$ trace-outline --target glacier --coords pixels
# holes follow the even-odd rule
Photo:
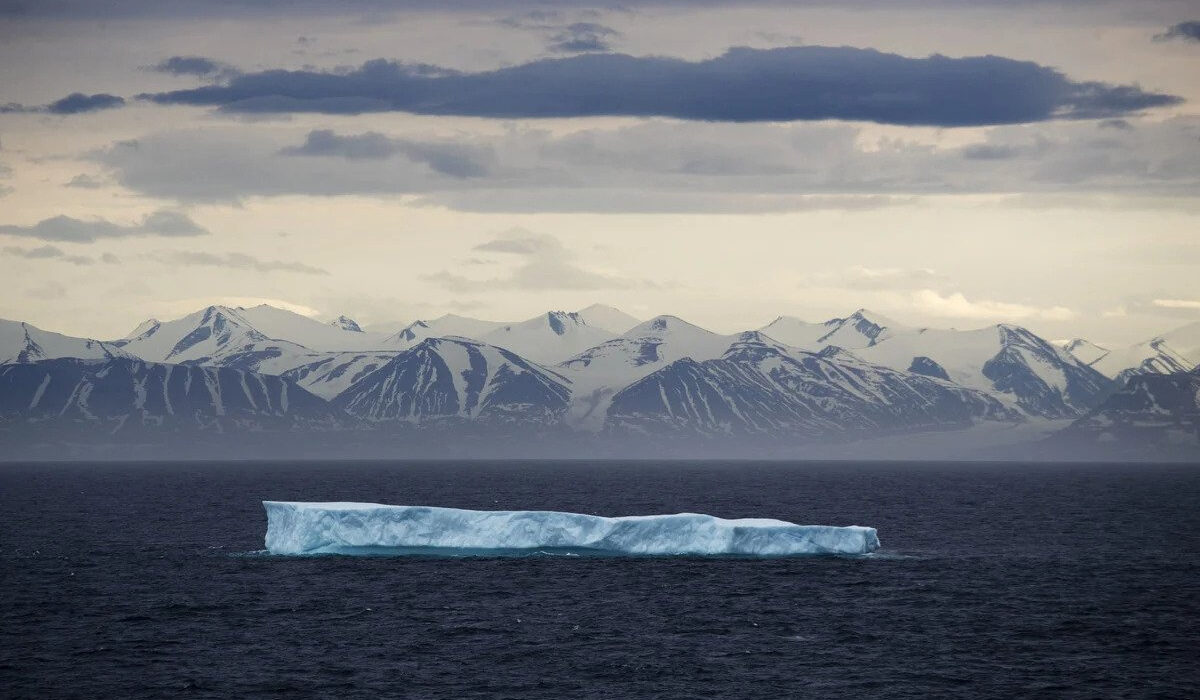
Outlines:
[[[279,555],[342,554],[419,554],[454,556],[554,553],[641,556],[664,555],[774,557],[809,555],[864,555],[880,547],[877,531],[872,527],[803,525],[772,519],[725,519],[697,513],[615,517],[548,511],[483,511],[436,507],[343,502],[293,502],[263,501],[268,521],[265,543],[268,553]]]

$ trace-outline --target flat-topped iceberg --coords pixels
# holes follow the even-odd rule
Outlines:
[[[880,546],[876,530],[872,527],[801,525],[773,519],[724,519],[708,515],[688,513],[665,515],[606,517],[554,511],[480,511],[435,507],[339,502],[286,502],[264,501],[268,522],[265,544],[269,553],[285,555],[324,554],[424,554],[452,556],[534,553],[581,553],[617,555],[782,556],[830,554],[868,555]]]

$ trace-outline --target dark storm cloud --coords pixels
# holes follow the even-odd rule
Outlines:
[[[556,118],[598,116],[657,116],[691,120],[737,122],[843,119],[903,125],[972,126],[1034,122],[1057,118],[1111,118],[1183,101],[1175,96],[1145,91],[1138,87],[1073,81],[1051,67],[994,56],[909,58],[867,49],[811,46],[768,49],[735,48],[714,59],[692,62],[671,58],[597,54],[542,60],[488,72],[464,73],[374,59],[351,71],[335,73],[273,70],[236,76],[227,84],[139,96],[161,104],[213,105],[230,112],[313,112],[343,114],[390,111],[499,118]]]
[[[97,111],[119,107],[124,105],[125,101],[122,97],[103,93],[89,95],[77,92],[44,106],[28,106],[15,103],[0,105],[0,113],[47,113],[59,115],[69,115]]]
[[[314,130],[308,134],[303,145],[281,150],[282,155],[339,157],[351,160],[385,159],[397,155],[402,155],[416,162],[423,163],[436,172],[456,178],[482,177],[489,173],[493,155],[490,149],[454,142],[425,142],[407,139],[393,138],[377,132],[369,132],[353,135],[340,135],[330,130]]]
[[[1174,25],[1168,28],[1165,32],[1155,35],[1155,40],[1160,41],[1179,40],[1195,42],[1200,42],[1200,21],[1185,21]]]
[[[355,135],[340,135],[330,130],[314,130],[309,133],[303,145],[283,149],[281,153],[285,155],[302,156],[327,156],[340,157],[352,160],[365,159],[384,159],[399,153],[400,149],[395,140],[379,132],[367,132]]]
[[[172,56],[151,67],[153,71],[180,76],[192,76],[214,78],[228,77],[237,74],[237,70],[227,64],[207,58],[198,56]]]
[[[182,213],[164,210],[160,210],[142,218],[138,223],[128,225],[115,223],[102,219],[86,221],[62,215],[46,219],[30,226],[0,225],[0,234],[51,241],[76,242],[94,242],[101,239],[142,236],[180,237],[204,235],[209,232]]]
[[[125,101],[122,97],[104,93],[87,95],[82,93],[73,93],[46,106],[45,110],[53,114],[68,115],[114,108],[124,105]]]
[[[566,26],[551,37],[551,42],[547,48],[551,51],[565,53],[604,52],[611,50],[611,40],[619,38],[621,33],[609,27],[593,22],[578,22]]]

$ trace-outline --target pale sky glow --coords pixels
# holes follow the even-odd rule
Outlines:
[[[531,3],[454,4],[446,11],[380,1],[355,4],[343,15],[307,10],[243,11],[235,1],[176,11],[128,1],[110,18],[63,2],[64,12],[17,14],[0,2],[0,204],[0,315],[72,335],[119,338],[147,317],[174,318],[211,303],[275,305],[326,320],[343,313],[369,326],[453,313],[507,321],[603,301],[642,318],[668,312],[722,333],[760,327],[782,314],[818,321],[866,307],[913,326],[975,327],[1004,320],[1022,324],[1049,338],[1086,337],[1102,344],[1131,344],[1200,317],[1200,41],[1154,37],[1200,14],[1189,2],[1013,3],[856,3],[853,12],[823,4],[739,3],[736,9],[635,1],[620,9],[572,3],[553,9]],[[708,102],[630,96],[613,117],[535,90],[516,105],[482,99],[489,73],[552,57],[565,59],[546,70],[586,71],[603,52],[633,56],[630,76],[660,69],[645,57],[685,59],[667,66],[704,88],[705,63],[735,48],[831,47],[822,57],[851,79],[883,53],[920,86],[963,57],[990,56],[1035,64],[997,63],[1012,75],[1013,100],[1047,89],[1047,109],[1077,111],[1073,120],[1030,111],[1001,120],[966,87],[947,104],[847,94],[883,124],[845,118],[762,120],[792,95],[755,102],[759,87]],[[407,103],[378,112],[391,79],[408,92],[437,85],[453,114],[420,115]],[[806,70],[813,53],[736,53],[732,70]],[[362,66],[376,58],[468,72],[464,88],[452,72],[382,73],[378,83]],[[125,105],[63,115],[70,94],[121,96]],[[152,68],[172,57],[204,57],[211,73],[172,75]],[[283,101],[274,68],[293,70],[297,93]],[[580,115],[533,119],[526,113],[570,107]],[[321,91],[366,90],[349,102]],[[580,21],[612,30],[597,34],[570,27]],[[609,91],[612,72],[605,72],[596,89]],[[639,114],[662,109],[685,118]]]

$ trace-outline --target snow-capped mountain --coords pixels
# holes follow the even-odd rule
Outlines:
[[[679,432],[716,436],[760,435],[775,439],[787,436],[819,437],[965,426],[978,419],[1019,420],[1019,415],[986,393],[963,388],[943,380],[869,364],[848,351],[831,346],[814,354],[788,347],[756,331],[741,334],[720,358],[700,361],[689,358],[677,360],[619,391],[612,399],[604,430],[609,433],[634,433],[644,435]]]
[[[1200,322],[1194,322],[1129,347],[1112,351],[1091,364],[1095,369],[1121,383],[1132,376],[1140,374],[1169,374],[1188,371],[1200,365]]]
[[[1062,349],[1089,366],[1095,367],[1096,363],[1100,361],[1110,353],[1110,350],[1085,339],[1077,338],[1062,344]]]
[[[611,306],[595,304],[577,312],[550,311],[520,322],[490,321],[449,314],[430,320],[415,321],[386,339],[380,348],[408,348],[430,337],[459,337],[472,339],[508,348],[538,362],[558,362],[595,344],[624,332],[638,323],[637,319]]]
[[[23,363],[56,358],[105,359],[128,356],[114,344],[90,339],[72,337],[40,329],[27,323],[0,319],[0,363]]]
[[[613,333],[587,324],[579,314],[560,311],[551,311],[523,322],[503,325],[488,332],[479,339],[483,342],[508,349],[526,358],[540,363],[549,364],[560,362],[613,337]]]
[[[596,431],[602,428],[610,399],[617,391],[671,362],[687,357],[697,360],[717,358],[726,350],[735,337],[716,334],[675,317],[664,315],[639,324],[625,333],[588,349],[561,363],[556,367],[572,381],[572,403],[567,422],[576,427]]]
[[[176,431],[288,430],[321,426],[332,427],[337,423],[326,402],[282,378],[229,369],[152,363],[130,358],[84,360],[64,358],[33,363],[0,365],[0,416],[8,426],[31,425],[54,428],[76,426],[102,430],[105,434],[127,433],[145,430]]]
[[[524,423],[553,424],[566,409],[570,393],[568,380],[553,372],[527,361],[508,350],[464,339],[431,338],[396,356],[382,366],[360,378],[334,400],[333,405],[355,416],[373,421],[401,421],[423,423],[450,420],[475,420],[491,423]]]
[[[853,350],[869,347],[885,340],[896,332],[910,329],[879,314],[864,309],[860,309],[845,318],[835,318],[823,323],[812,323],[788,316],[781,316],[760,330],[768,336],[793,347],[816,350],[830,345]]]
[[[347,331],[359,333],[363,333],[364,331],[355,320],[344,315],[340,315],[328,323],[328,325]]]
[[[309,349],[294,342],[276,339],[261,331],[243,314],[244,310],[220,306],[212,306],[179,319],[151,326],[142,335],[112,342],[127,353],[151,362],[214,364],[224,357],[249,351],[272,352],[279,354],[302,355],[308,353]],[[318,323],[321,328],[329,328]]]
[[[107,342],[67,337],[15,322],[0,321],[0,442],[36,432],[51,446],[54,430],[68,435],[73,425],[91,435],[220,430],[250,436],[262,431],[322,429],[311,445],[331,445],[323,429],[354,429],[354,439],[388,454],[405,447],[416,425],[426,438],[442,434],[426,427],[455,428],[454,435],[514,438],[513,445],[539,437],[602,442],[607,437],[705,435],[761,440],[787,449],[805,439],[879,436],[962,428],[1025,435],[1024,426],[1088,415],[1070,429],[1090,445],[1135,434],[1169,442],[1188,432],[1193,358],[1200,354],[1200,322],[1116,352],[1079,340],[1056,347],[1022,327],[1005,324],[967,331],[910,328],[864,310],[817,325],[782,316],[767,327],[793,342],[782,342],[765,331],[722,336],[671,316],[660,316],[612,334],[632,318],[611,307],[595,305],[576,313],[549,312],[516,324],[447,316],[411,324],[395,336],[365,332],[346,315],[327,323],[273,307],[235,308],[215,305],[172,321],[147,320],[125,339]],[[1124,389],[1091,414],[1115,384],[1092,367],[1112,362]],[[1145,371],[1174,372],[1169,380],[1134,376]]]
[[[1200,370],[1168,374],[1154,373],[1135,374],[1091,413],[1075,422],[1052,441],[1076,448],[1085,445],[1103,450],[1110,458],[1134,450],[1143,454],[1182,455],[1200,456]]]
[[[991,393],[1029,415],[1051,418],[1067,418],[1082,415],[1102,398],[1112,384],[1075,355],[1048,342],[1022,327],[1004,324],[973,330],[914,328],[899,324],[878,314],[861,309],[843,319],[834,319],[822,324],[812,324],[783,316],[762,330],[766,334],[790,345],[809,350],[835,346],[850,349],[867,361],[896,369],[952,381],[962,386]]]
[[[1078,359],[1022,327],[1008,324],[1000,324],[975,330],[918,329],[895,332],[886,339],[856,352],[867,361],[898,369],[922,373],[929,376],[944,377],[962,386],[988,392],[1030,415],[1048,418],[1064,418],[1082,415],[1095,406],[1109,390],[1112,382]]]
[[[211,364],[228,355],[250,351],[264,352],[273,348],[278,354],[300,355],[315,351],[337,351],[385,348],[383,337],[347,329],[264,304],[252,308],[211,306],[173,321],[149,324],[141,334],[113,342],[127,352],[148,361]]]
[[[385,339],[382,348],[406,348],[411,347],[428,338],[435,337],[450,337],[481,338],[489,332],[506,324],[502,322],[480,320],[453,314],[446,314],[435,319],[414,321],[403,329]]]
[[[614,307],[597,303],[575,312],[587,325],[607,331],[614,336],[622,334],[639,324],[640,320]]]

